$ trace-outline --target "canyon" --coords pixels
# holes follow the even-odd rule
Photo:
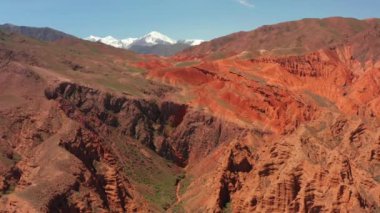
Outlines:
[[[380,211],[380,54],[380,19],[361,20],[335,17],[323,19],[307,19],[261,27],[253,31],[237,33],[194,46],[170,57],[137,54],[133,52],[75,38],[67,37],[54,41],[44,41],[6,30],[0,31],[0,212],[376,212]]]

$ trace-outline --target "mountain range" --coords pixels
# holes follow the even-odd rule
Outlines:
[[[18,31],[0,28],[0,212],[255,212],[380,212],[380,19],[360,19],[333,17],[320,19],[304,19],[260,27],[251,31],[234,33],[188,48],[169,57],[147,54],[139,54],[130,50],[88,41],[41,28]],[[163,45],[177,42],[160,36],[165,42],[152,39],[143,40],[141,44]]]
[[[177,41],[165,35],[155,31],[153,31],[139,38],[135,38],[117,39],[111,36],[102,37],[94,36],[90,36],[83,39],[91,41],[98,42],[118,48],[128,49],[134,51],[138,53],[147,54],[154,54],[166,56],[172,55],[185,49],[189,47],[198,45],[205,41],[197,39],[178,40]]]
[[[153,31],[139,38],[135,38],[117,39],[111,36],[101,37],[94,36],[90,36],[83,39],[93,42],[98,42],[114,47],[118,48],[131,50],[138,53],[145,54],[151,54],[164,56],[168,56],[173,55],[187,48],[201,44],[204,40],[195,39],[177,40],[172,39],[167,36],[155,31]],[[40,28],[36,27],[20,26],[15,25],[11,24],[4,24],[0,25],[0,29],[6,31],[19,34],[43,41],[56,41],[61,39],[76,38],[73,36],[65,33],[51,28],[46,27]]]

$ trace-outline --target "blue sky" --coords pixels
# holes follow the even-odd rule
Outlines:
[[[310,17],[321,17],[338,16],[362,18],[380,17],[380,0],[2,0],[0,8],[0,23],[10,23],[29,26],[48,26],[83,38],[91,34],[101,36],[112,35],[118,38],[135,37],[143,35],[154,30],[164,33],[175,39],[192,38],[209,39],[244,30],[251,30],[262,25]]]

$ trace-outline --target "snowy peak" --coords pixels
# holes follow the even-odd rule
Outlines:
[[[204,42],[204,40],[196,39],[187,39],[186,40],[182,40],[178,41],[178,43],[189,44],[187,45],[194,46],[199,45]]]
[[[103,38],[101,38],[102,43],[103,42],[107,43],[116,44],[114,45],[120,44],[120,41],[117,39],[111,36],[107,36]]]
[[[167,36],[156,31],[153,31],[139,38],[128,38],[119,40],[111,36],[101,37],[94,36],[92,35],[84,39],[95,42],[100,42],[114,47],[121,48],[128,48],[135,45],[140,46],[152,46],[162,44],[162,45],[167,44],[168,44],[172,45],[177,43],[177,41]]]
[[[133,45],[136,40],[137,42],[138,38],[128,38],[126,39],[122,39],[121,42],[122,42],[124,46],[123,48],[127,49]]]
[[[101,37],[96,36],[92,35],[83,39],[94,42],[98,42],[118,48],[128,49],[132,49],[137,52],[140,51],[144,53],[149,52],[148,49],[156,49],[157,51],[158,45],[160,49],[167,49],[162,52],[173,52],[167,50],[172,48],[174,52],[182,51],[181,50],[191,46],[195,46],[200,44],[205,41],[197,39],[175,40],[157,31],[153,31],[139,38],[132,38],[118,39],[111,36]]]
[[[90,36],[84,39],[86,40],[94,42],[99,42],[118,48],[124,48],[124,47],[123,43],[119,40],[111,36],[108,36],[104,37],[104,38],[91,35],[92,36]]]
[[[97,42],[101,40],[101,37],[97,37],[97,36],[90,35],[90,36],[83,39],[94,42]]]
[[[174,44],[178,42],[174,40],[167,36],[156,31],[153,31],[140,38],[141,43],[146,45],[147,46],[151,46],[159,44]]]
[[[139,38],[128,38],[119,40],[111,36],[102,37],[94,36],[92,35],[83,39],[95,42],[99,42],[112,46],[119,48],[125,48],[127,49],[132,46],[143,46],[168,45],[173,45],[178,43],[183,44],[187,44],[191,46],[193,46],[201,44],[205,40],[193,39],[189,39],[177,41],[161,33],[156,31],[153,31]]]

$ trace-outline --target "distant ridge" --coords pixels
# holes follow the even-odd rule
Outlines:
[[[19,26],[11,24],[2,24],[4,25],[0,25],[0,30],[16,33],[42,41],[55,41],[60,40],[66,38],[76,38],[73,36],[65,33],[51,28],[46,27],[42,28],[35,27]]]
[[[353,18],[337,17],[330,17],[321,19],[315,18],[307,18],[300,20],[287,22],[271,25],[265,25],[251,31],[235,33],[215,39],[197,46],[189,48],[177,54],[179,57],[190,58],[223,58],[238,54],[242,54],[252,58],[258,57],[264,54],[268,55],[298,55],[303,54],[323,48],[340,44],[348,40],[352,39],[357,35],[366,31],[371,31],[380,28],[380,19],[369,19],[361,20]]]

